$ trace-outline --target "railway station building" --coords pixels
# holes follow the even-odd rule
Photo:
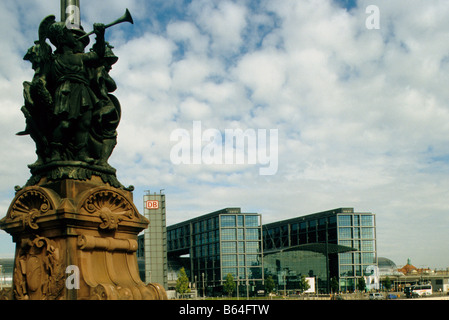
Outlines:
[[[253,295],[264,288],[264,280],[271,275],[278,290],[296,291],[302,276],[315,278],[315,292],[324,293],[331,292],[331,279],[338,284],[338,291],[349,292],[356,290],[358,278],[373,276],[377,267],[376,223],[374,214],[367,212],[355,212],[353,208],[340,208],[297,217],[267,224],[262,224],[262,214],[242,212],[241,208],[226,208],[166,227],[166,246],[168,261],[167,267],[168,281],[172,280],[172,288],[179,268],[184,267],[191,283],[198,291],[199,295],[223,295],[223,282],[230,273],[238,285],[240,295]]]
[[[373,276],[377,268],[376,230],[375,215],[371,213],[355,213],[353,208],[339,208],[337,209],[297,217],[264,225],[263,230],[263,245],[265,276],[272,275],[279,287],[283,286],[287,289],[293,290],[298,287],[299,280],[302,275],[315,278],[316,291],[328,294],[331,290],[331,278],[338,282],[338,291],[355,291],[358,279]]]

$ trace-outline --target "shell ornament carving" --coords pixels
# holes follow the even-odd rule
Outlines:
[[[18,196],[11,206],[9,211],[8,218],[12,220],[21,219],[24,229],[28,227],[33,230],[40,229],[36,221],[38,217],[46,214],[55,208],[54,207],[48,197],[45,193],[39,190],[33,189],[29,190],[25,190],[22,194]]]
[[[138,218],[137,211],[132,203],[130,203],[128,199],[116,191],[110,190],[100,190],[91,194],[83,203],[82,208],[87,213],[99,216],[102,222],[99,227],[101,230],[116,230],[121,221],[127,219],[131,220],[134,218]]]

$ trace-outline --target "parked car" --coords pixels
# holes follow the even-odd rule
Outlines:
[[[383,300],[384,298],[384,296],[380,293],[370,293],[369,296],[369,300]]]

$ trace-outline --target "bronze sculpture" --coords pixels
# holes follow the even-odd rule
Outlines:
[[[89,35],[82,29],[68,29],[65,22],[56,22],[53,15],[44,19],[39,26],[39,39],[28,51],[24,58],[32,63],[35,74],[31,82],[24,82],[24,94],[25,104],[22,108],[28,127],[17,135],[30,135],[36,144],[37,161],[29,166],[33,175],[26,185],[35,185],[45,174],[60,179],[71,177],[83,180],[90,178],[92,174],[101,176],[103,181],[122,188],[115,175],[115,170],[107,162],[116,144],[116,129],[120,121],[121,107],[118,99],[111,93],[116,90],[116,85],[109,72],[118,59],[112,51],[113,47],[105,41],[105,29],[120,22],[133,22],[128,9],[124,16],[109,25],[95,24],[93,32],[96,36],[96,42],[88,53],[84,51],[89,43]],[[47,39],[57,48],[54,52],[46,41]]]

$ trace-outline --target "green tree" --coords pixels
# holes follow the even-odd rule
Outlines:
[[[189,293],[190,291],[189,284],[189,280],[185,271],[184,267],[182,267],[179,272],[178,275],[178,277],[176,283],[176,292],[180,294],[182,297],[185,293]]]
[[[301,292],[307,291],[310,287],[310,285],[308,281],[306,280],[306,276],[304,275],[302,275],[299,282],[299,288]]]
[[[232,296],[232,294],[234,291],[236,287],[236,285],[233,278],[232,274],[228,273],[225,279],[224,288],[225,292],[229,295],[227,296]]]
[[[331,290],[331,292],[338,292],[339,289],[339,285],[338,280],[336,277],[332,277],[334,278],[331,278],[330,286]]]
[[[268,295],[269,294],[273,292],[275,287],[275,283],[271,275],[265,279],[265,289]]]
[[[392,285],[392,283],[389,277],[387,276],[385,280],[383,281],[383,285],[388,292],[391,289]]]
[[[366,282],[364,278],[365,277],[362,277],[358,279],[357,288],[360,291],[364,291],[366,287]]]

